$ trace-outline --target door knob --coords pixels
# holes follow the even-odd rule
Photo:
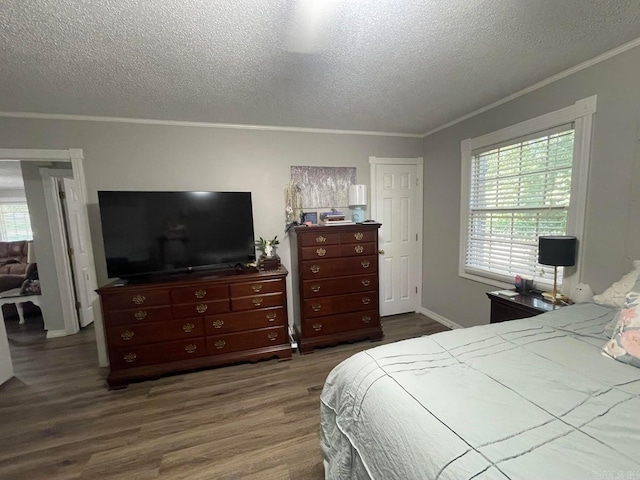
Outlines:
[[[380,255],[384,255],[385,251],[384,253],[384,249],[379,249],[378,252]]]

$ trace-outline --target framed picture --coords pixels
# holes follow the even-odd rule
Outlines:
[[[313,224],[317,224],[318,222],[318,217],[317,212],[303,212],[302,215],[302,223],[304,224],[308,223]]]

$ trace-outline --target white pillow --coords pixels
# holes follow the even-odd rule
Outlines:
[[[636,260],[633,262],[634,270],[626,274],[618,281],[614,283],[602,293],[593,297],[593,301],[598,304],[620,309],[624,307],[626,295],[633,287],[640,275],[640,260]]]

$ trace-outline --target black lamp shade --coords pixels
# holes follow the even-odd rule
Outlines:
[[[556,266],[571,266],[575,265],[576,247],[577,239],[573,236],[539,236],[539,246],[538,263],[545,265]]]

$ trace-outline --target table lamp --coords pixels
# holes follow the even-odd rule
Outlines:
[[[362,207],[367,205],[367,185],[351,185],[349,188],[349,206],[352,207],[352,220],[356,223],[360,223],[364,222],[365,218],[365,213]]]
[[[562,300],[562,296],[558,297],[557,286],[557,268],[560,266],[571,266],[575,265],[576,248],[577,239],[573,236],[540,236],[538,245],[539,249],[538,254],[538,263],[554,267],[554,280],[552,293],[544,292],[543,297],[548,299],[555,304]]]

